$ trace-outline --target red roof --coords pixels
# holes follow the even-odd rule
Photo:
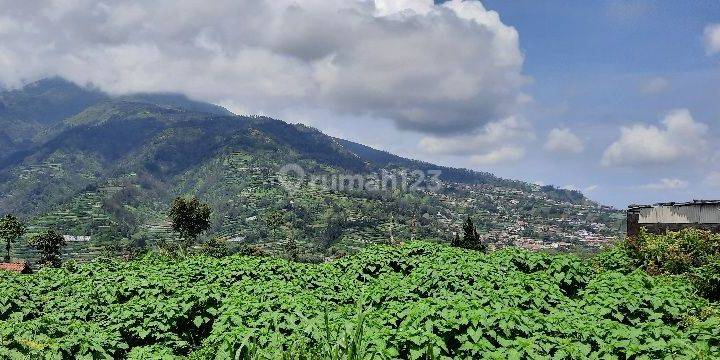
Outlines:
[[[27,268],[27,263],[23,262],[17,262],[13,263],[0,263],[0,269],[18,273],[23,273]]]

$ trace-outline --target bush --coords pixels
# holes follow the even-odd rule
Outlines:
[[[601,253],[594,258],[594,262],[597,268],[627,273],[639,267],[654,275],[682,275],[689,279],[695,287],[700,295],[714,301],[720,300],[720,235],[703,230],[689,228],[674,232],[668,232],[660,235],[647,233],[643,229],[637,237],[629,238],[623,243],[617,245]]]
[[[715,257],[706,264],[694,270],[689,277],[702,296],[709,299],[716,300],[720,300],[720,257]]]
[[[720,254],[720,236],[707,231],[689,228],[676,232],[668,232],[662,235],[650,234],[642,230],[638,236],[628,239],[627,243],[632,257],[638,260],[647,271],[652,274],[683,274],[705,265],[714,257]]]
[[[636,259],[630,256],[630,252],[627,243],[622,243],[616,244],[602,251],[593,258],[593,264],[597,270],[601,270],[616,271],[624,274],[628,274],[639,267],[639,261]]]

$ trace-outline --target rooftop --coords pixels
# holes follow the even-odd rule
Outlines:
[[[28,268],[28,264],[25,262],[14,262],[12,263],[0,263],[0,270],[4,270],[19,273],[23,273]]]
[[[658,203],[651,205],[642,205],[632,204],[628,206],[628,210],[636,210],[645,208],[649,208],[661,206],[687,206],[710,205],[720,205],[720,200],[693,200],[689,202],[670,202]]]

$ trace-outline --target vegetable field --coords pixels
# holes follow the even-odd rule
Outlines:
[[[624,273],[599,269],[590,261],[567,255],[549,255],[508,248],[488,255],[425,242],[413,242],[397,247],[372,247],[353,256],[323,265],[300,264],[272,258],[235,256],[218,259],[199,256],[173,260],[152,254],[131,262],[99,261],[78,265],[70,263],[58,269],[46,269],[29,276],[0,273],[0,359],[103,359],[107,358],[162,359],[188,358],[192,359],[275,358],[304,359],[436,359],[459,358],[519,359],[551,358],[558,359],[598,358],[607,359],[720,358],[720,320],[712,303],[696,295],[696,291],[683,277],[651,276],[640,270]]]

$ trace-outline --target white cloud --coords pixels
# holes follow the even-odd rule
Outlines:
[[[165,0],[137,2],[79,0],[67,1],[22,1],[0,0],[0,82],[12,87],[44,76],[59,75],[81,84],[91,82],[112,93],[143,91],[175,91],[201,100],[229,103],[253,113],[272,114],[295,109],[322,109],[345,115],[368,116],[393,120],[400,128],[435,134],[449,134],[475,130],[490,122],[512,115],[527,97],[520,89],[526,81],[521,72],[524,60],[516,29],[502,23],[498,13],[485,9],[480,2],[454,0],[437,6],[432,0],[293,0],[219,1],[212,4],[193,0]]]
[[[703,35],[706,51],[707,54],[710,55],[720,53],[720,24],[714,23],[715,24],[710,24],[705,27]]]
[[[714,171],[712,172],[706,176],[703,182],[707,186],[720,188],[720,171]]]
[[[591,186],[587,186],[584,190],[585,193],[591,193],[596,191],[601,187],[598,185],[589,185]]]
[[[621,137],[606,149],[602,158],[602,166],[641,166],[667,164],[696,156],[701,158],[705,156],[704,152],[708,147],[707,133],[708,129],[707,125],[695,121],[688,109],[680,109],[669,112],[662,121],[662,127],[640,124],[627,127],[621,127]]]
[[[655,94],[660,93],[664,91],[669,87],[670,83],[666,78],[660,77],[654,77],[643,81],[640,87],[640,92],[644,94]]]
[[[549,133],[544,148],[547,151],[561,153],[567,153],[580,154],[584,149],[584,145],[581,139],[578,137],[567,128],[559,129],[561,128],[554,128]]]
[[[470,162],[476,165],[492,165],[499,164],[504,162],[508,163],[517,161],[523,158],[525,154],[525,150],[522,148],[507,146],[489,152],[484,154],[470,156]]]
[[[646,184],[641,186],[642,189],[651,190],[675,190],[687,188],[689,184],[687,181],[679,179],[673,178],[664,178],[657,182]]]
[[[431,136],[422,138],[419,143],[421,150],[430,154],[455,155],[465,155],[494,150],[511,144],[520,147],[523,142],[534,139],[531,123],[521,118],[513,117],[509,117],[504,119],[486,124],[481,130],[473,134],[455,136],[451,137],[437,137]]]

